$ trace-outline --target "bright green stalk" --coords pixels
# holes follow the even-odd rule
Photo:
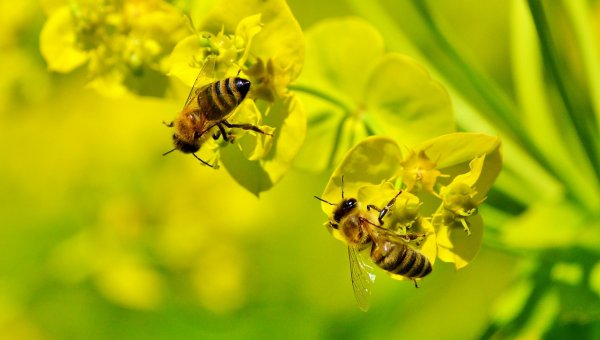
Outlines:
[[[578,0],[571,0],[567,1],[563,1],[567,14],[570,18],[570,22],[573,28],[577,43],[581,52],[582,61],[587,72],[589,96],[595,111],[596,129],[595,133],[597,139],[600,132],[600,53],[591,32],[592,28],[592,22],[589,15],[590,11],[586,1]]]
[[[599,153],[597,135],[591,129],[595,128],[596,124],[590,124],[592,115],[586,115],[586,111],[577,113],[577,109],[570,95],[565,77],[559,65],[558,55],[553,41],[548,22],[542,5],[539,0],[528,0],[529,7],[534,21],[540,42],[543,55],[548,67],[548,70],[554,80],[561,99],[571,123],[577,132],[578,136],[595,172],[597,178],[600,178],[600,167],[598,161]]]
[[[529,140],[526,132],[520,122],[514,103],[507,99],[505,95],[479,73],[473,69],[469,63],[460,55],[456,49],[446,37],[433,18],[431,12],[424,1],[412,1],[412,2],[417,11],[428,26],[429,32],[440,48],[446,52],[448,58],[452,61],[453,65],[460,71],[477,90],[489,107],[493,109],[493,114],[484,111],[480,112],[508,135],[512,135],[517,139],[529,145]]]
[[[342,100],[320,90],[316,88],[303,85],[295,84],[288,85],[288,89],[294,91],[311,95],[315,97],[319,98],[336,106],[343,110],[346,115],[349,115],[353,110],[349,105]]]
[[[512,68],[517,99],[522,110],[524,124],[536,127],[528,131],[532,140],[563,183],[577,198],[575,199],[592,210],[594,206],[598,206],[598,199],[594,191],[594,173],[578,140],[576,132],[569,124],[563,124],[564,116],[559,115],[560,111],[551,106],[543,69],[543,60],[540,49],[540,45],[531,14],[526,4],[519,0],[512,2],[511,47]],[[519,163],[523,169],[525,163]]]

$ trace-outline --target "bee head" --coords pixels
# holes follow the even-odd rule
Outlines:
[[[241,96],[241,100],[240,101],[244,99],[249,91],[250,90],[250,86],[251,84],[249,80],[237,77],[234,79],[234,83],[235,87],[239,92]]]
[[[195,144],[189,143],[184,141],[175,134],[174,133],[173,137],[175,148],[164,153],[163,152],[163,156],[164,156],[176,150],[179,150],[184,153],[190,153],[198,160],[205,165],[215,169],[217,169],[219,165],[214,165],[207,162],[200,158],[196,153],[200,148],[200,144]]]
[[[176,149],[177,149],[184,153],[193,153],[197,152],[200,148],[200,146],[196,143],[189,143],[181,139],[176,135],[178,134],[173,134],[173,141]]]
[[[346,216],[350,213],[356,208],[357,208],[358,204],[357,200],[355,198],[352,198],[348,199],[344,199],[337,207],[334,213],[334,221],[339,223],[342,218]]]

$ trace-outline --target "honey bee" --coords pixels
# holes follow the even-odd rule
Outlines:
[[[249,80],[238,77],[231,77],[208,83],[206,82],[215,65],[215,59],[209,57],[203,66],[190,92],[183,108],[174,121],[165,125],[176,128],[172,137],[175,147],[162,155],[164,156],[175,150],[179,150],[184,153],[190,153],[201,162],[206,165],[214,168],[214,166],[203,160],[195,154],[210,135],[209,131],[216,127],[220,130],[211,136],[216,140],[221,136],[226,141],[232,141],[231,135],[224,128],[237,128],[254,131],[266,135],[272,135],[263,131],[257,126],[250,124],[231,124],[227,120],[248,94],[251,84]]]
[[[431,263],[427,257],[407,243],[425,237],[421,234],[413,233],[405,235],[398,235],[387,229],[383,228],[383,219],[387,213],[391,209],[397,198],[402,193],[401,189],[382,210],[370,204],[368,209],[376,209],[379,213],[378,220],[379,224],[371,222],[355,198],[344,198],[342,178],[342,199],[340,203],[336,204],[315,196],[319,200],[336,207],[328,222],[332,228],[340,231],[348,246],[351,278],[354,294],[360,309],[364,311],[368,310],[372,284],[375,278],[371,268],[365,262],[360,252],[371,245],[370,256],[372,262],[389,273],[401,275],[414,281],[417,288],[416,279],[426,277],[432,270]]]

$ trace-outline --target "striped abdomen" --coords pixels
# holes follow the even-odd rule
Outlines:
[[[405,244],[393,242],[385,240],[378,242],[374,242],[371,251],[371,257],[374,263],[383,269],[394,274],[398,274],[410,279],[421,278],[427,275],[431,272],[432,268],[431,264],[427,257],[418,251]]]
[[[207,120],[214,121],[218,121],[226,119],[229,114],[240,104],[247,94],[250,88],[250,82],[246,79],[230,77],[210,84],[203,89],[197,96],[198,105],[201,113]]]

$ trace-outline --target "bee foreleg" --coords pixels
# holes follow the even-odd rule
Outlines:
[[[216,125],[219,128],[220,134],[226,142],[231,142],[232,144],[234,139],[233,136],[230,134],[232,133],[227,132],[224,127],[223,124],[220,123]]]
[[[166,123],[165,121],[161,122],[166,126],[168,127],[172,127],[174,126],[174,122],[173,121],[169,123]]]
[[[254,125],[250,124],[233,124],[226,121],[222,121],[222,124],[228,127],[229,128],[240,128],[244,130],[251,130],[265,135],[269,135],[272,136],[272,134],[264,132],[258,127]]]
[[[223,138],[227,143],[228,139],[228,135],[225,130],[223,126],[221,124],[217,124],[219,131],[217,132],[213,135],[213,139],[216,140],[221,136],[223,136]]]
[[[380,213],[378,220],[380,224],[380,226],[383,225],[382,216],[382,212],[384,216],[386,214],[381,210],[383,209],[380,209],[376,206],[372,204],[368,204],[370,205],[367,205],[367,210],[370,211],[372,209]]]
[[[400,190],[388,203],[384,208],[380,210],[376,206],[371,204],[367,206],[367,209],[373,209],[379,212],[380,213],[378,219],[380,226],[384,224],[383,219],[388,212],[394,204],[397,198],[402,192],[402,190]]]

